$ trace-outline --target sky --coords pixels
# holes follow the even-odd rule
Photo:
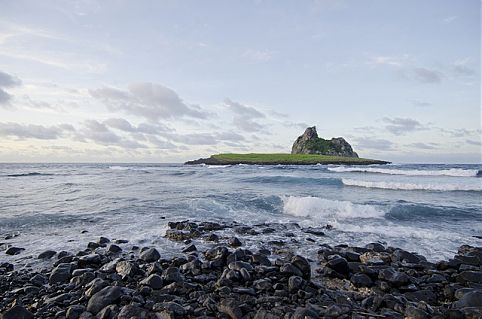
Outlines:
[[[479,0],[282,0],[179,1],[65,0],[0,0],[0,162],[180,162],[223,152],[290,152],[292,143],[309,126],[316,126],[320,138],[344,137],[362,157],[405,163],[481,163],[481,4]]]

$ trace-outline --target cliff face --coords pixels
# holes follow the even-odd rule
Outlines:
[[[322,138],[319,138],[315,127],[308,127],[305,131],[303,135],[299,136],[293,144],[291,154],[313,154],[328,155],[349,157],[353,157],[358,158],[357,152],[354,152],[350,144],[342,137],[334,138],[330,140],[326,140]]]

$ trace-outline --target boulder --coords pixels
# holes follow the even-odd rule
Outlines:
[[[116,302],[122,295],[122,289],[117,286],[108,286],[96,293],[89,299],[87,307],[87,311],[93,313],[94,315],[101,311],[105,307]]]
[[[315,126],[306,129],[303,135],[299,136],[293,144],[291,154],[314,154],[338,156],[351,157],[358,158],[358,155],[353,150],[350,144],[342,137],[334,138],[330,140],[326,140],[322,138],[319,138]]]

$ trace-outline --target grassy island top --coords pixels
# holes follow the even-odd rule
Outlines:
[[[241,164],[278,165],[276,164],[289,165],[302,165],[325,164],[365,165],[372,164],[386,164],[390,162],[369,159],[349,157],[333,156],[327,155],[305,154],[271,153],[249,153],[245,154],[227,153],[214,155],[208,158],[186,162],[186,164],[199,164],[218,165]]]

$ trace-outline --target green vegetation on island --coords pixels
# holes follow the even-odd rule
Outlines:
[[[358,165],[381,164],[386,164],[389,162],[362,158],[311,154],[299,154],[277,153],[248,153],[244,154],[228,153],[213,155],[208,158],[186,162],[186,164],[197,164],[220,165],[248,164],[269,165],[304,165],[327,164]]]

